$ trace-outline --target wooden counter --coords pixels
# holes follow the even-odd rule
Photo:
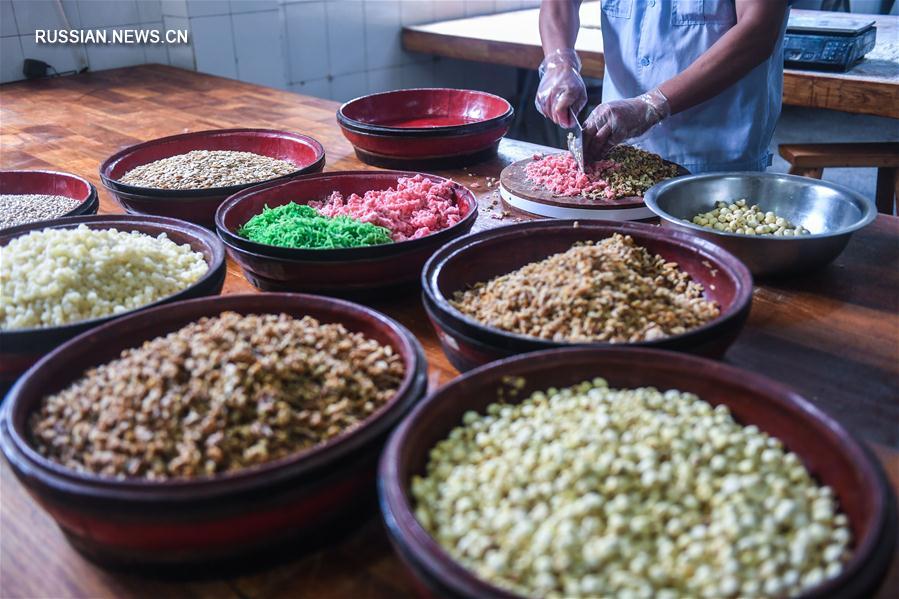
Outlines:
[[[832,20],[869,18],[877,21],[877,44],[864,60],[845,73],[788,69],[784,71],[784,104],[838,110],[846,112],[899,118],[899,17],[892,16],[827,13]],[[483,16],[405,27],[402,35],[403,45],[407,50],[447,57],[536,70],[543,58],[538,27],[539,8]],[[599,27],[600,11],[598,3],[585,3],[581,8],[581,27],[576,46],[583,63],[583,75],[602,79],[604,70],[602,34]],[[812,13],[816,11],[793,9],[794,14]]]
[[[899,404],[896,400],[899,366],[899,218],[880,216],[874,224],[855,235],[843,255],[831,267],[801,279],[757,287],[748,327],[725,357],[727,361],[793,385],[872,444],[889,472],[894,486],[899,489]],[[102,213],[121,212],[101,186],[96,169],[104,158],[126,145],[184,131],[226,127],[271,127],[300,131],[317,137],[327,149],[327,170],[368,168],[359,163],[335,123],[336,103],[167,67],[145,66],[44,81],[0,86],[0,137],[2,168],[50,168],[82,174],[100,188]],[[376,517],[335,544],[312,554],[286,557],[265,567],[182,580],[162,580],[104,571],[87,562],[71,549],[51,520],[26,495],[4,460],[0,463],[0,597],[207,597],[245,599],[288,597],[393,598],[410,595],[410,585],[402,567],[390,549]],[[473,168],[441,172],[474,189],[481,202],[478,230],[515,221],[491,206],[494,192],[486,187],[485,176],[497,177],[503,165],[531,154],[536,146],[506,139],[497,159]],[[372,304],[409,327],[422,342],[430,365],[430,384],[437,386],[457,375],[445,359],[415,294],[401,300]],[[254,291],[230,262],[225,293]],[[894,563],[891,585],[899,589],[899,564]]]

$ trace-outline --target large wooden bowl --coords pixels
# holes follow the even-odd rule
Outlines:
[[[7,229],[0,233],[0,246],[5,246],[13,239],[37,230],[52,229],[73,229],[83,224],[91,229],[115,229],[125,231],[138,231],[155,237],[164,232],[174,243],[190,245],[193,251],[203,254],[208,266],[207,272],[197,281],[181,291],[143,307],[121,314],[81,321],[61,326],[0,331],[0,385],[7,386],[42,356],[57,346],[90,329],[128,314],[170,302],[220,293],[223,286],[226,270],[224,246],[212,231],[196,225],[175,219],[149,216],[141,217],[126,215],[96,215],[73,217],[27,224]]]
[[[4,403],[0,420],[0,447],[21,483],[66,535],[75,548],[101,563],[182,566],[246,554],[289,540],[311,545],[328,539],[330,530],[373,499],[377,457],[388,433],[426,391],[426,362],[420,345],[404,327],[381,314],[350,302],[297,294],[247,294],[198,299],[166,305],[111,322],[69,341],[38,363],[11,390]],[[405,377],[395,397],[357,428],[316,447],[268,463],[227,474],[153,482],[141,479],[119,479],[79,473],[42,457],[30,444],[27,421],[44,396],[64,388],[90,368],[113,360],[123,350],[178,329],[202,317],[217,315],[226,309],[243,313],[284,313],[297,316],[309,315],[325,323],[336,322],[394,349],[405,363]]]
[[[337,120],[344,135],[354,147],[358,158],[364,162],[382,167],[417,168],[459,166],[485,160],[495,153],[499,141],[507,132],[512,120],[514,110],[509,102],[498,96],[479,91],[442,88],[396,90],[369,95],[352,100],[341,106],[337,113]]]
[[[249,152],[287,161],[295,164],[297,171],[268,181],[284,180],[301,174],[320,172],[325,164],[324,146],[310,136],[284,131],[261,129],[220,129],[194,132],[165,137],[128,147],[110,156],[100,167],[101,181],[124,210],[130,213],[173,217],[213,228],[216,209],[229,195],[263,182],[203,189],[174,190],[133,186],[119,182],[126,173],[138,166],[195,150],[224,150]]]
[[[477,201],[472,192],[455,183],[455,198],[464,215],[461,221],[450,227],[420,238],[373,246],[336,249],[301,249],[280,247],[254,242],[237,235],[239,228],[266,206],[272,208],[292,202],[304,204],[314,200],[326,200],[334,190],[346,196],[355,193],[361,195],[370,190],[383,190],[396,185],[398,177],[411,177],[421,173],[401,171],[344,171],[309,175],[290,180],[253,187],[228,198],[216,213],[216,229],[233,259],[240,265],[249,281],[261,289],[269,291],[301,291],[353,297],[368,296],[415,285],[418,281],[423,264],[442,245],[469,232],[477,217]],[[434,175],[422,174],[433,181],[442,182],[447,179]]]
[[[691,392],[714,405],[727,405],[737,421],[745,425],[753,424],[781,441],[799,456],[814,477],[833,489],[842,509],[848,516],[854,539],[853,554],[842,574],[805,594],[809,597],[869,597],[882,581],[889,566],[897,535],[896,501],[876,459],[847,430],[805,398],[768,378],[714,361],[672,352],[642,349],[605,349],[567,348],[519,356],[479,368],[452,381],[422,401],[390,438],[381,460],[379,493],[381,508],[391,541],[418,581],[435,597],[508,598],[518,597],[481,580],[453,559],[415,519],[410,489],[412,476],[424,474],[430,449],[460,423],[467,410],[483,413],[487,405],[498,400],[498,391],[508,385],[508,377],[523,377],[527,383],[515,399],[506,394],[506,401],[518,402],[534,391],[569,386],[600,376],[607,379],[611,387],[628,388],[647,386]]]
[[[705,289],[705,296],[719,304],[720,315],[708,323],[681,334],[655,340],[615,345],[669,349],[714,357],[722,355],[739,334],[749,314],[752,294],[752,277],[744,265],[732,255],[711,242],[646,224],[604,221],[541,220],[511,225],[469,235],[444,245],[428,262],[422,273],[423,301],[447,357],[456,368],[463,371],[488,362],[521,353],[574,345],[609,346],[614,344],[560,342],[508,332],[482,323],[462,313],[448,302],[454,293],[571,248],[574,243],[589,240],[598,241],[617,233],[630,235],[640,245],[670,261],[675,262]]]
[[[0,194],[9,194],[13,195],[24,194],[59,195],[77,200],[81,203],[61,217],[96,214],[99,206],[99,201],[96,187],[86,179],[76,175],[62,172],[43,170],[2,170],[0,174]]]

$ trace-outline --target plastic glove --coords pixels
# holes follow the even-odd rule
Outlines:
[[[562,127],[572,128],[575,124],[570,111],[577,115],[587,103],[586,85],[580,75],[581,62],[573,49],[567,48],[554,50],[544,58],[538,70],[540,81],[535,99],[535,105],[540,113]]]
[[[584,146],[585,158],[592,160],[601,159],[613,146],[643,134],[650,128],[669,116],[671,112],[668,98],[657,88],[651,91],[634,98],[610,101],[597,107],[586,120],[584,127]]]

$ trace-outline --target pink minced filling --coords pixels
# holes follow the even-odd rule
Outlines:
[[[323,215],[330,217],[342,215],[384,227],[391,231],[391,238],[395,241],[420,238],[451,226],[461,221],[465,215],[456,201],[454,183],[447,181],[436,183],[420,174],[410,178],[398,178],[396,188],[367,191],[362,197],[355,193],[346,198],[335,190],[326,201],[313,201],[308,203]]]
[[[526,175],[529,180],[547,189],[556,195],[562,196],[603,195],[609,199],[614,199],[615,195],[614,190],[610,188],[607,181],[601,178],[602,174],[607,170],[619,167],[618,163],[611,160],[603,160],[585,165],[587,173],[580,171],[572,155],[568,153],[557,153],[544,156],[534,154],[534,159],[525,168]]]

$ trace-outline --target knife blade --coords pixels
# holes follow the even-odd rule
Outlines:
[[[583,144],[583,129],[579,122],[575,113],[569,107],[569,111],[575,125],[568,131],[567,142],[568,148],[579,168],[583,173],[585,170]]]

